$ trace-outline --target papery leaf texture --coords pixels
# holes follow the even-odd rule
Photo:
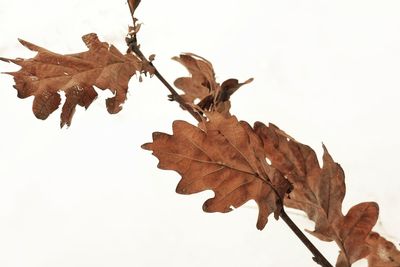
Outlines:
[[[289,198],[284,202],[287,206],[305,211],[309,218],[315,222],[315,230],[311,233],[324,240],[329,241],[333,240],[334,230],[331,226],[340,218],[343,217],[342,210],[342,204],[345,194],[344,172],[339,164],[335,163],[324,145],[323,168],[320,167],[316,153],[308,146],[299,143],[272,124],[267,126],[259,122],[255,124],[255,130],[263,141],[265,155],[271,162],[272,166],[280,170],[294,185],[294,189],[291,193]]]
[[[277,169],[292,183],[294,188],[284,201],[285,205],[292,208],[303,210],[311,220],[315,222],[315,230],[308,231],[323,241],[335,241],[341,250],[337,262],[336,267],[349,267],[357,260],[367,257],[371,252],[366,240],[377,220],[379,211],[378,205],[374,202],[361,203],[352,207],[344,217],[342,210],[342,204],[345,194],[344,172],[339,164],[335,163],[324,145],[323,165],[321,169],[316,154],[310,147],[298,142],[273,124],[265,125],[257,121],[254,127],[255,131],[263,142],[265,156],[271,161],[271,165]]]
[[[374,202],[365,202],[354,206],[351,208],[338,225],[333,225],[336,229],[339,239],[335,241],[342,247],[338,257],[336,267],[343,267],[350,266],[355,262],[360,259],[367,257],[370,253],[370,249],[366,241],[366,239],[370,233],[378,218],[379,209],[377,204]]]
[[[82,39],[89,50],[81,53],[65,55],[58,54],[23,40],[19,42],[30,50],[37,52],[36,57],[29,59],[16,59],[0,58],[1,60],[14,63],[22,67],[19,71],[6,73],[14,77],[15,84],[14,88],[18,91],[18,98],[25,98],[34,95],[33,112],[37,118],[44,120],[60,106],[61,100],[60,92],[64,91],[66,98],[64,105],[63,103],[60,126],[70,125],[77,105],[87,108],[98,97],[94,87],[104,90],[108,89],[115,95],[106,100],[107,111],[112,114],[119,112],[127,97],[128,82],[135,73],[152,72],[151,67],[143,63],[139,58],[132,54],[123,54],[115,47],[99,40],[96,34],[92,33],[83,36]]]
[[[235,116],[227,117],[217,113],[209,115],[209,120],[201,123],[199,128],[184,121],[174,121],[173,126],[173,135],[157,132],[153,134],[153,142],[143,145],[144,149],[153,151],[153,155],[159,159],[158,168],[168,170],[176,170],[182,177],[176,189],[177,194],[191,194],[207,190],[214,190],[215,196],[204,203],[203,210],[207,212],[228,212],[239,207],[250,200],[255,200],[259,208],[257,228],[261,230],[265,227],[269,214],[274,213],[278,217],[281,209],[284,196],[290,189],[291,185],[283,176],[266,162],[261,141],[249,124],[243,121],[238,121]]]
[[[400,267],[400,252],[393,243],[380,236],[377,232],[371,232],[367,239],[367,243],[370,249],[370,253],[367,258],[369,267]]]
[[[185,93],[180,96],[185,100],[185,102],[191,105],[196,105],[196,107],[203,111],[213,111],[230,116],[229,112],[231,105],[229,100],[232,94],[243,85],[250,83],[253,79],[251,78],[240,84],[237,79],[229,79],[220,84],[216,80],[215,73],[212,64],[206,59],[192,53],[185,53],[173,58],[187,68],[191,76],[189,77],[181,77],[175,80],[174,85]]]
[[[158,168],[177,171],[182,177],[176,191],[182,194],[191,194],[207,190],[214,190],[215,196],[204,203],[203,210],[209,212],[228,212],[252,199],[258,204],[259,210],[257,229],[263,229],[270,214],[274,212],[276,217],[279,215],[281,200],[285,206],[304,211],[315,224],[315,229],[309,232],[324,241],[335,241],[340,250],[335,267],[349,267],[355,262],[363,258],[367,258],[371,266],[394,267],[399,254],[398,250],[382,238],[377,238],[371,231],[378,218],[379,208],[375,202],[365,202],[352,206],[345,216],[342,211],[342,204],[345,194],[344,172],[338,163],[334,161],[323,144],[324,153],[321,167],[315,152],[310,147],[300,143],[273,124],[266,125],[257,121],[253,127],[233,116],[212,112],[206,112],[207,120],[200,123],[198,127],[182,121],[173,122],[173,135],[157,132],[153,134],[153,142],[143,145],[144,149],[151,150],[159,160]]]

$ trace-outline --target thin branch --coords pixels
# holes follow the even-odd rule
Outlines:
[[[152,62],[147,59],[141,51],[137,41],[137,34],[136,29],[130,36],[126,38],[126,40],[128,47],[128,52],[132,52],[136,54],[142,61],[148,64],[154,68],[154,74],[162,83],[169,91],[171,94],[171,100],[178,102],[183,109],[188,111],[198,122],[202,122],[202,116],[194,110],[192,106],[185,102],[184,100],[176,91],[167,81],[153,64]],[[132,20],[135,29],[137,20],[134,16],[134,12],[136,8],[140,2],[140,0],[132,1],[127,0],[130,9]],[[135,6],[131,6],[132,2]]]
[[[333,267],[328,261],[322,254],[311,242],[297,226],[290,218],[287,214],[284,209],[282,209],[280,215],[280,216],[284,221],[296,235],[310,251],[314,256],[313,259],[314,261],[323,267]]]
[[[202,120],[201,115],[195,111],[192,107],[184,101],[184,100],[176,91],[166,80],[161,74],[155,66],[144,56],[139,47],[137,44],[136,40],[129,44],[129,48],[144,62],[145,62],[154,68],[155,73],[154,74],[162,83],[169,91],[171,94],[171,100],[178,102],[184,110],[186,110],[199,122],[203,121]]]

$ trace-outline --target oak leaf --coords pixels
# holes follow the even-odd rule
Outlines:
[[[229,79],[220,84],[216,81],[215,74],[212,64],[206,59],[192,53],[186,53],[174,58],[173,59],[179,62],[184,66],[185,66],[191,75],[190,77],[181,77],[175,80],[174,85],[185,93],[181,96],[184,100],[184,101],[190,105],[195,105],[203,111],[214,111],[229,116],[230,104],[230,96],[243,85],[250,83],[253,79],[249,79],[242,83],[241,83],[236,79]]]
[[[267,164],[264,157],[262,143],[249,124],[243,121],[239,122],[234,116],[227,118],[219,114],[209,115],[209,121],[201,123],[200,128],[183,121],[174,121],[173,126],[173,135],[157,132],[153,134],[153,142],[145,144],[141,147],[148,150],[152,150],[154,155],[159,159],[158,168],[177,171],[182,177],[176,189],[177,194],[191,194],[207,190],[214,190],[215,196],[204,203],[203,210],[207,212],[228,212],[235,208],[239,207],[248,201],[253,199],[258,204],[259,210],[257,228],[261,230],[265,227],[269,215],[274,212],[276,219],[281,209],[283,197],[291,185],[280,173]]]
[[[257,121],[254,127],[257,133],[263,141],[265,156],[271,161],[271,165],[278,169],[293,183],[294,189],[291,193],[289,198],[285,201],[285,205],[294,208],[303,210],[307,214],[309,218],[315,222],[315,229],[312,233],[321,239],[327,241],[333,241],[334,231],[331,226],[339,218],[343,216],[342,211],[342,203],[345,193],[344,173],[340,166],[333,161],[324,145],[323,168],[320,167],[316,154],[310,147],[299,143],[272,124],[267,126]]]
[[[311,220],[315,222],[315,230],[308,231],[323,241],[335,241],[341,250],[336,267],[348,267],[356,261],[367,256],[370,252],[366,239],[376,222],[379,211],[377,203],[371,202],[361,203],[351,208],[345,217],[342,212],[342,204],[345,194],[344,172],[340,166],[333,160],[324,145],[323,165],[321,169],[315,152],[310,147],[298,142],[273,124],[267,126],[257,121],[254,127],[255,131],[260,137],[263,142],[265,156],[271,161],[271,165],[280,171],[293,185],[293,190],[285,200],[284,204],[289,207],[302,210],[306,213]]]
[[[92,33],[81,37],[89,50],[78,54],[61,55],[23,40],[19,40],[22,45],[38,53],[33,59],[14,59],[0,58],[1,60],[14,63],[22,67],[19,71],[6,73],[14,76],[15,86],[19,98],[34,96],[33,107],[33,112],[36,117],[44,120],[53,112],[58,109],[61,102],[60,91],[65,92],[66,100],[62,108],[60,127],[70,124],[77,105],[87,108],[98,97],[94,87],[104,90],[109,89],[115,96],[106,100],[107,111],[112,114],[119,112],[123,103],[126,99],[129,81],[133,74],[152,71],[150,67],[142,63],[140,59],[131,54],[122,54],[117,48],[104,42],[100,42],[96,34]]]
[[[216,82],[215,73],[212,64],[206,59],[196,55],[189,53],[185,53],[187,54],[182,54],[178,57],[173,57],[173,59],[185,66],[191,75],[191,77],[181,77],[175,80],[174,85],[178,88],[185,92],[182,96],[188,103],[193,102],[197,99],[201,100],[208,96],[211,91],[215,91],[219,84]]]

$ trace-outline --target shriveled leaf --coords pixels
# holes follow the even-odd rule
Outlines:
[[[379,209],[377,204],[374,202],[365,202],[354,206],[350,209],[339,225],[336,225],[337,231],[340,239],[336,242],[339,242],[342,248],[337,261],[336,267],[348,267],[358,260],[366,257],[369,255],[370,251],[366,241],[367,236],[369,235],[378,218]]]
[[[172,58],[186,67],[191,75],[191,77],[183,77],[176,79],[174,83],[177,88],[181,89],[184,93],[181,97],[190,105],[196,104],[202,111],[212,111],[229,116],[230,103],[229,99],[232,94],[243,85],[251,82],[254,79],[249,79],[242,83],[241,83],[236,79],[229,79],[223,82],[221,85],[216,81],[215,74],[212,64],[204,58],[191,53],[188,53]]]
[[[246,82],[241,83],[236,79],[229,79],[223,82],[220,87],[220,92],[221,93],[217,94],[217,97],[216,101],[219,102],[224,102],[229,100],[231,95],[237,91],[241,86],[249,83],[253,81],[253,78],[251,78],[245,81]]]
[[[371,252],[368,256],[368,267],[400,267],[400,252],[392,242],[388,241],[377,233],[371,232],[367,239],[367,243],[369,247]]]
[[[263,141],[265,156],[271,161],[271,165],[281,171],[293,184],[294,188],[290,195],[285,201],[286,206],[302,210],[307,214],[309,218],[315,222],[315,230],[311,232],[319,238],[326,241],[331,241],[335,239],[335,233],[332,227],[342,216],[342,203],[345,193],[344,173],[339,164],[335,163],[324,145],[323,168],[320,167],[315,153],[310,147],[297,142],[286,134],[273,124],[267,126],[257,121],[254,127],[257,133]]]
[[[203,210],[207,212],[228,212],[235,208],[239,207],[251,199],[255,200],[259,207],[259,214],[257,224],[257,228],[261,230],[265,227],[269,215],[274,212],[277,218],[281,209],[281,200],[290,187],[290,183],[277,171],[266,163],[260,140],[251,127],[245,122],[240,122],[234,117],[226,118],[219,114],[211,116],[209,121],[202,123],[200,128],[183,121],[174,121],[173,126],[173,134],[153,133],[153,142],[143,145],[143,149],[152,150],[154,155],[159,159],[158,168],[177,171],[182,177],[176,189],[177,193],[184,194],[191,194],[207,190],[214,190],[215,196],[204,203]]]
[[[333,160],[324,145],[323,166],[320,167],[316,154],[310,147],[298,142],[273,124],[267,126],[257,121],[254,127],[255,131],[263,142],[265,156],[271,161],[271,165],[278,170],[292,183],[294,188],[284,202],[286,206],[304,211],[311,220],[315,222],[315,230],[308,231],[323,241],[335,241],[341,249],[336,267],[348,267],[356,261],[367,256],[369,252],[365,239],[376,222],[378,214],[378,205],[373,202],[363,203],[353,206],[345,217],[342,212],[342,204],[345,194],[344,172],[340,166]]]
[[[185,66],[191,75],[191,77],[182,77],[175,80],[174,85],[186,93],[182,97],[188,102],[193,102],[196,98],[201,100],[209,95],[212,90],[213,92],[218,85],[215,79],[215,74],[211,63],[205,59],[199,56],[192,54],[182,54],[178,57],[174,57],[172,58]]]
[[[55,53],[26,41],[20,40],[21,44],[38,54],[33,59],[12,59],[0,58],[5,61],[14,63],[22,67],[19,71],[7,73],[14,77],[15,85],[19,98],[34,96],[33,107],[33,112],[37,118],[44,120],[59,107],[61,102],[60,91],[65,91],[66,100],[62,108],[61,119],[61,126],[70,125],[77,104],[87,109],[97,96],[94,86],[103,90],[108,89],[113,93],[114,97],[107,99],[106,104],[108,112],[112,114],[119,112],[126,98],[130,78],[137,72],[151,71],[148,66],[144,66],[139,58],[131,54],[122,54],[115,47],[104,42],[100,42],[96,34],[92,33],[81,37],[89,50],[78,54],[63,55]]]

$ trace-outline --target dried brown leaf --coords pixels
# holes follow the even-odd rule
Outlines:
[[[114,97],[107,99],[106,104],[108,112],[112,114],[119,112],[126,98],[130,78],[137,72],[152,71],[135,56],[131,54],[122,54],[115,47],[104,42],[100,42],[96,34],[92,33],[81,37],[89,50],[78,54],[63,55],[55,53],[26,41],[20,40],[21,44],[38,54],[33,59],[11,59],[1,58],[2,60],[14,63],[22,67],[19,71],[7,73],[14,77],[15,85],[19,98],[34,96],[33,107],[33,112],[37,118],[44,120],[59,107],[61,102],[60,91],[65,91],[66,100],[63,106],[61,116],[61,126],[70,125],[77,104],[87,109],[97,96],[94,86],[103,90],[108,89],[113,93]]]
[[[279,214],[281,205],[280,201],[291,186],[282,175],[266,163],[261,142],[250,126],[245,122],[240,122],[234,117],[226,118],[218,114],[213,114],[208,122],[203,122],[200,128],[183,121],[174,121],[173,126],[173,134],[153,133],[153,142],[143,145],[143,149],[152,150],[154,155],[159,159],[158,168],[177,171],[182,177],[176,189],[177,193],[184,194],[191,194],[207,190],[214,190],[215,196],[204,203],[203,210],[207,212],[228,212],[235,208],[239,207],[251,199],[255,200],[259,207],[259,214],[257,224],[257,228],[261,230],[265,227],[269,215],[275,211],[276,218]]]
[[[178,88],[186,93],[182,96],[188,103],[193,102],[196,98],[201,100],[209,95],[212,90],[213,92],[218,85],[215,79],[215,74],[211,63],[205,59],[199,56],[192,54],[182,54],[178,57],[173,57],[173,59],[185,66],[191,75],[191,77],[182,77],[175,80],[174,85]]]
[[[367,256],[369,252],[365,240],[376,222],[379,211],[377,204],[373,202],[361,203],[351,208],[345,217],[342,212],[342,204],[345,194],[344,172],[340,166],[333,160],[324,145],[323,165],[321,169],[316,154],[310,147],[298,142],[274,125],[267,126],[257,121],[254,127],[255,131],[260,137],[263,142],[265,156],[271,161],[271,165],[277,169],[292,183],[294,188],[290,194],[285,200],[284,204],[289,207],[302,210],[306,213],[311,220],[315,222],[315,230],[308,231],[323,241],[335,241],[341,249],[336,267],[349,267],[354,262]]]
[[[335,164],[324,145],[323,168],[320,167],[315,152],[309,147],[299,143],[287,135],[273,124],[267,126],[257,121],[254,127],[257,133],[263,141],[265,156],[270,160],[272,165],[279,170],[293,183],[294,189],[290,194],[290,198],[285,200],[285,206],[302,210],[307,214],[309,218],[315,222],[315,229],[312,233],[322,240],[331,241],[335,238],[334,230],[332,226],[338,219],[342,217],[342,203],[345,193],[344,173],[339,164]]]
[[[241,86],[249,83],[253,81],[253,78],[251,78],[245,81],[246,82],[241,83],[236,79],[229,79],[223,82],[220,87],[220,91],[217,95],[216,103],[217,102],[224,102],[229,100],[231,95],[238,90]]]
[[[186,53],[179,56],[172,58],[186,67],[191,75],[191,77],[183,77],[176,79],[174,83],[177,88],[181,89],[185,93],[181,96],[185,102],[191,105],[195,104],[197,100],[201,101],[197,105],[202,111],[210,111],[219,113],[229,117],[230,102],[229,100],[231,95],[244,84],[250,83],[253,79],[249,79],[242,83],[239,83],[237,79],[229,79],[223,82],[221,85],[216,81],[215,74],[212,64],[204,58],[191,53]]]

